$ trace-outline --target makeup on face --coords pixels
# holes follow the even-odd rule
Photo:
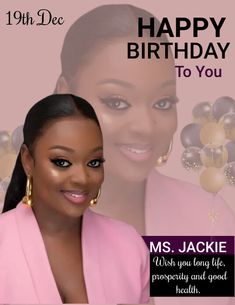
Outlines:
[[[98,116],[103,132],[107,163],[106,169],[116,175],[118,175],[124,179],[133,181],[146,179],[151,169],[156,166],[156,160],[167,152],[177,126],[176,105],[178,99],[176,93],[176,84],[174,63],[172,59],[164,60],[128,60],[126,56],[126,42],[129,40],[124,38],[108,43],[102,48],[99,53],[95,53],[88,63],[79,71],[73,80],[73,84],[71,89],[74,94],[79,94],[91,102]]]
[[[59,119],[46,128],[36,143],[34,151],[34,165],[32,169],[33,183],[33,199],[40,209],[53,211],[56,214],[73,217],[79,217],[89,205],[90,201],[97,196],[98,191],[103,181],[104,177],[103,162],[105,161],[103,157],[103,143],[101,131],[96,122],[88,119],[75,117]]]

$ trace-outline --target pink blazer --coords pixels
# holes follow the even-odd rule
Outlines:
[[[148,251],[142,239],[133,228],[126,224],[95,213],[87,208],[83,218],[82,242],[83,262],[84,275],[89,303],[103,304],[112,303],[144,303],[148,301],[149,293],[149,260]],[[0,303],[37,304],[62,304],[61,300],[49,263],[43,240],[36,219],[32,210],[20,203],[16,208],[6,213],[0,215]]]
[[[235,215],[226,203],[222,200],[220,196],[215,196],[202,190],[202,189],[189,183],[177,180],[163,175],[153,170],[149,176],[147,183],[145,208],[146,226],[146,235],[225,235],[235,235]],[[157,305],[235,305],[235,297],[161,297],[153,299]],[[214,215],[213,219],[210,215]]]
[[[168,177],[161,174],[154,169],[149,176],[147,183],[145,209],[146,235],[231,235],[235,236],[235,216],[233,212],[226,202],[218,195],[214,195],[206,192],[201,188],[192,184]]]

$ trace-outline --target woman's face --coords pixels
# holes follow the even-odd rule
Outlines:
[[[107,43],[94,54],[89,63],[77,71],[77,75],[69,85],[69,91],[83,97],[91,102],[95,109],[99,118],[104,136],[105,152],[107,159],[107,169],[127,180],[136,181],[140,181],[145,179],[152,168],[156,166],[156,160],[167,152],[177,125],[176,106],[177,99],[176,95],[175,72],[173,59],[127,59],[127,39],[113,41],[109,45]],[[165,54],[160,54],[163,58]]]
[[[47,126],[40,137],[36,141],[33,148],[33,159],[26,150],[22,154],[22,160],[24,165],[25,171],[32,176],[33,184],[33,204],[53,213],[55,215],[62,215],[72,217],[77,217],[81,216],[91,200],[96,197],[104,178],[103,165],[103,150],[102,135],[100,130],[96,123],[92,120],[80,117],[69,117],[54,121]]]

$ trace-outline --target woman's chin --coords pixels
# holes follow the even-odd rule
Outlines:
[[[154,166],[150,166],[152,167],[142,168],[142,169],[137,167],[135,168],[131,167],[121,168],[117,168],[107,169],[107,173],[106,171],[107,176],[110,174],[116,178],[123,181],[127,183],[132,183],[144,182],[147,178],[151,170],[152,170]]]

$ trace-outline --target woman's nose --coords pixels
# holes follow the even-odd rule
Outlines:
[[[129,128],[133,133],[137,133],[145,135],[151,135],[154,131],[156,124],[156,119],[153,112],[155,110],[144,107],[143,108],[135,109],[131,115],[129,124]]]
[[[89,180],[89,178],[88,167],[85,165],[76,165],[78,166],[73,166],[73,168],[70,174],[70,182],[75,185],[84,185],[88,184]]]

